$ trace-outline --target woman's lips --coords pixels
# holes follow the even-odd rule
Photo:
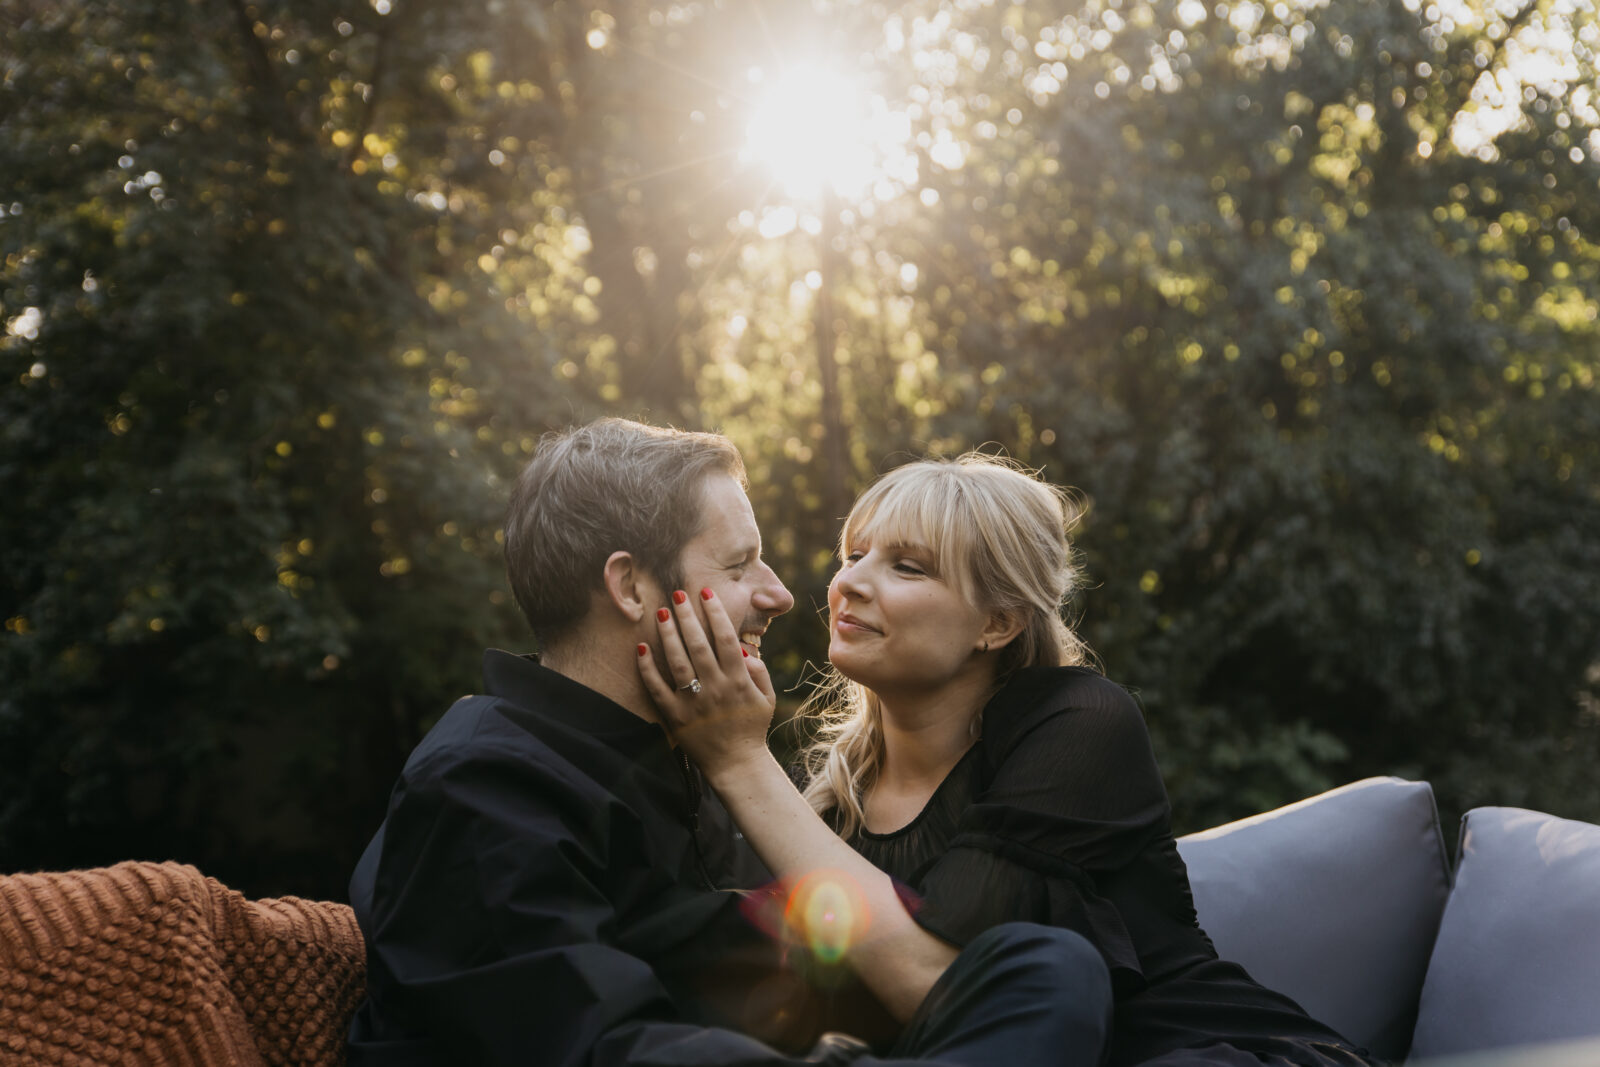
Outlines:
[[[834,619],[834,628],[837,633],[844,634],[856,634],[879,633],[880,631],[847,614],[842,614]]]

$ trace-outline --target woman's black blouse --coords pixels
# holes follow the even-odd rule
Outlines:
[[[1106,959],[1118,998],[1109,1063],[1281,1063],[1319,1067],[1368,1063],[1337,1033],[1310,1018],[1290,998],[1260,987],[1237,965],[1221,961],[1196,919],[1186,871],[1171,832],[1169,804],[1140,708],[1124,690],[1096,673],[1080,668],[1035,668],[1018,672],[984,709],[982,738],[967,752],[911,823],[891,833],[858,832],[848,840],[858,852],[912,890],[920,900],[914,917],[926,930],[960,946],[990,927],[1009,921],[1028,921],[1072,929],[1089,939]]]

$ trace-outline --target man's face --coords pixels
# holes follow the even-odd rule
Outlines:
[[[791,594],[761,558],[761,537],[749,501],[736,479],[726,474],[713,474],[702,482],[703,525],[699,533],[684,546],[679,565],[687,593],[697,601],[699,589],[710,588],[716,595],[751,655],[759,654],[761,636],[771,619],[788,611],[794,602]]]

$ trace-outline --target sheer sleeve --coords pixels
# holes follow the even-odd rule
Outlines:
[[[1170,810],[1141,711],[1127,692],[1099,675],[1078,668],[1022,671],[986,708],[984,724],[985,768],[975,801],[962,814],[949,847],[922,880],[924,903],[916,918],[926,929],[960,946],[999,922],[1028,921],[1069,928],[1088,938],[1104,956],[1120,992],[1144,985],[1140,959],[1120,913],[1097,889],[1096,876],[1120,869],[1169,828]]]

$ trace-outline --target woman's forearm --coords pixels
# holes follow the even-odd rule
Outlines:
[[[800,935],[838,950],[863,982],[899,1022],[909,1021],[930,989],[958,953],[958,949],[921,928],[910,918],[891,880],[836,835],[810,807],[772,756],[765,750],[707,773],[707,778],[752,846],[771,872],[792,891],[803,884],[809,891],[833,895],[822,898],[822,908],[793,908]],[[828,885],[825,872],[837,872],[836,885]],[[829,899],[846,906],[829,909]]]
[[[674,607],[658,611],[667,674],[659,670],[647,644],[637,645],[640,678],[674,740],[697,761],[755,851],[793,895],[784,920],[820,954],[843,958],[896,1019],[907,1022],[959,951],[920,928],[909,916],[890,879],[842,841],[805,802],[764,743],[777,698],[764,663],[745,650],[719,599],[703,589],[704,626],[693,603],[680,592],[673,597]]]

